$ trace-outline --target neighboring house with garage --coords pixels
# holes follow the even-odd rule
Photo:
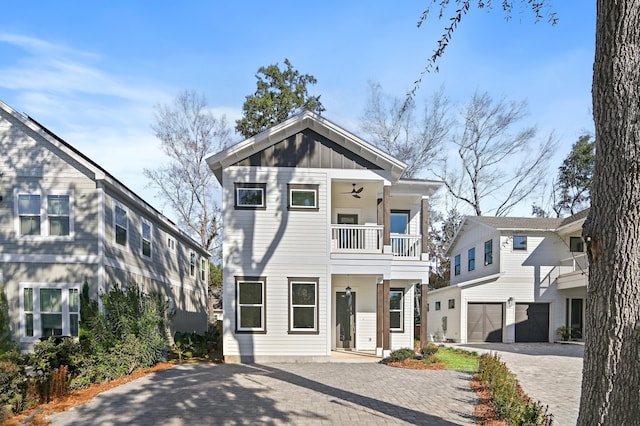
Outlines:
[[[572,327],[572,338],[581,339],[584,331],[584,315],[588,269],[581,233],[582,226],[587,214],[586,210],[571,217],[562,219],[466,216],[463,220],[447,252],[451,260],[451,282],[449,287],[428,291],[428,333],[436,340],[447,340],[464,343],[473,342],[552,342],[559,339],[557,329],[563,326]]]
[[[317,114],[305,112],[206,159],[223,188],[223,349],[226,362],[299,361],[326,361],[335,350],[368,351],[382,355],[393,349],[414,346],[414,307],[416,285],[427,285],[430,265],[427,250],[429,197],[442,186],[441,182],[401,178],[406,165]]]
[[[35,121],[0,102],[0,286],[8,297],[11,335],[24,351],[41,338],[51,336],[78,336],[80,316],[79,296],[84,283],[88,284],[90,295],[95,300],[114,284],[125,285],[136,283],[146,291],[157,291],[164,295],[175,310],[171,331],[207,331],[207,296],[208,252],[163,215],[93,161]],[[96,134],[96,144],[102,143]]]

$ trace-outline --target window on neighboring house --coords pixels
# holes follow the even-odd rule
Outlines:
[[[570,251],[573,252],[584,252],[584,243],[582,237],[570,237]]]
[[[404,332],[404,328],[403,301],[404,290],[396,288],[390,290],[390,331]]]
[[[460,275],[461,267],[461,258],[459,254],[455,256],[454,261],[454,273],[456,276]]]
[[[308,210],[317,211],[319,210],[318,201],[318,191],[319,185],[315,184],[288,184],[288,210]]]
[[[455,299],[449,299],[448,302],[448,308],[451,309],[455,309]]]
[[[17,235],[23,237],[37,237],[41,236],[54,239],[58,238],[66,240],[72,237],[73,231],[72,193],[68,191],[64,192],[52,191],[48,195],[32,194],[17,194],[16,201],[18,222],[16,228]]]
[[[527,250],[527,236],[517,235],[516,234],[513,238],[513,250]]]
[[[468,271],[473,271],[475,268],[475,248],[472,248],[468,250]]]
[[[235,209],[266,209],[266,204],[265,198],[266,190],[266,183],[234,183],[235,199]]]
[[[79,336],[79,314],[80,310],[79,291],[79,285],[69,285],[57,284],[48,285],[24,283],[19,285],[22,289],[21,302],[23,313],[22,321],[23,329],[23,336],[28,341],[42,337],[59,336]]]
[[[266,332],[265,297],[266,277],[236,277],[236,300],[237,304],[236,319],[236,330],[240,332]]]
[[[492,240],[489,240],[484,242],[484,262],[485,266],[492,264],[493,261]]]
[[[41,235],[41,208],[40,195],[32,194],[18,194],[18,211],[20,224],[19,225],[19,234],[22,236],[30,236]]]
[[[196,256],[195,252],[191,251],[190,253],[189,264],[190,277],[195,277],[196,271]]]
[[[437,311],[441,309],[441,303],[442,302],[438,301],[436,302],[435,303],[435,310]]]
[[[206,273],[207,263],[207,259],[203,258],[201,260],[201,264],[200,277],[202,281],[206,281]]]
[[[167,249],[168,247],[169,251],[174,252],[176,251],[176,241],[173,237],[169,236],[167,236]]]
[[[115,240],[116,244],[127,247],[128,220],[127,215],[127,211],[120,206],[116,205],[114,210],[115,212],[114,226],[115,230]]]
[[[318,310],[319,291],[318,286],[319,278],[289,278],[289,333],[318,333],[319,308]]]
[[[141,224],[142,240],[142,252],[143,256],[151,258],[151,250],[152,246],[151,233],[151,225],[143,219]]]

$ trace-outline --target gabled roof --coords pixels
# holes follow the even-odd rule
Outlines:
[[[183,231],[172,221],[121,182],[95,162],[31,117],[21,114],[2,101],[0,99],[0,106],[3,110],[51,144],[59,149],[81,164],[95,176],[91,177],[97,182],[100,181],[107,185],[137,205],[142,209],[150,213],[169,228],[174,230],[183,238],[188,240],[195,246],[201,249],[203,253],[210,255],[201,245],[190,236]]]
[[[355,135],[314,112],[305,111],[256,135],[207,158],[207,162],[218,180],[222,182],[222,170],[293,135],[306,129],[310,129],[390,173],[392,182],[396,182],[401,176],[406,168],[406,164],[382,151]]]

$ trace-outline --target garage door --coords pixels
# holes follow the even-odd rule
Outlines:
[[[469,303],[467,310],[467,342],[502,342],[503,328],[503,305],[500,303],[478,304],[480,303]]]
[[[516,304],[516,311],[515,342],[549,342],[549,304],[545,303],[532,303],[530,304]]]

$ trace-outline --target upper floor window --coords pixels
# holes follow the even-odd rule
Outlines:
[[[169,236],[167,236],[167,249],[168,247],[169,251],[174,252],[176,251],[176,241],[173,237]]]
[[[472,248],[468,250],[468,271],[473,271],[475,268],[475,248]]]
[[[409,228],[409,219],[410,211],[406,210],[391,210],[390,215],[390,232],[396,234],[408,234]]]
[[[582,237],[570,237],[570,251],[573,252],[584,252],[584,243]]]
[[[448,308],[451,309],[455,309],[455,299],[448,299]]]
[[[189,272],[191,277],[195,277],[196,265],[196,256],[195,252],[191,251],[190,253],[189,264]]]
[[[442,302],[438,301],[436,302],[435,303],[435,310],[437,311],[441,309],[441,303]]]
[[[527,250],[527,236],[517,235],[516,234],[513,238],[513,250]]]
[[[318,282],[318,278],[289,278],[289,294],[290,298],[289,303],[289,318],[290,322],[289,327],[289,332],[318,333],[318,318],[319,314],[318,305],[319,295]]]
[[[115,234],[115,240],[116,244],[126,247],[127,245],[128,223],[127,210],[120,206],[116,205],[114,210],[115,214],[114,222]]]
[[[206,274],[207,260],[203,258],[201,260],[201,264],[200,277],[202,281],[205,281],[206,279]]]
[[[266,183],[234,183],[235,201],[235,209],[266,209],[266,202],[265,198],[266,194]]]
[[[44,196],[38,193],[18,193],[16,197],[16,213],[17,218],[16,229],[16,233],[18,237],[36,237],[40,236],[49,237],[56,239],[68,239],[72,237],[73,231],[73,225],[72,192],[64,192],[52,191]]]
[[[142,239],[142,255],[146,257],[151,257],[152,240],[151,235],[151,224],[146,221],[147,220],[142,219],[141,227]]]
[[[461,265],[461,258],[459,254],[455,256],[454,261],[454,274],[457,275],[455,276],[460,275]]]
[[[318,185],[312,184],[288,184],[288,206],[289,210],[312,210],[316,211],[319,209],[318,204]]]
[[[403,297],[404,293],[403,289],[390,289],[390,330],[395,331],[404,332],[403,309],[404,305],[403,301]]]
[[[485,266],[488,265],[492,264],[493,260],[493,250],[492,248],[493,244],[493,240],[489,240],[484,242],[484,262]]]

